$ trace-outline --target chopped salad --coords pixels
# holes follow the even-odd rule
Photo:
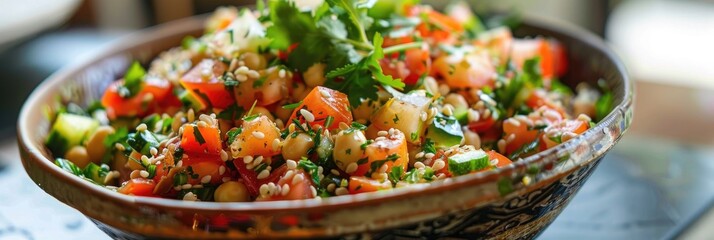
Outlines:
[[[329,0],[314,6],[302,6],[287,0],[271,0],[266,3],[259,1],[255,10],[220,7],[207,20],[203,36],[186,36],[181,45],[160,54],[149,65],[131,64],[125,74],[106,88],[100,101],[85,108],[68,102],[54,117],[45,145],[56,158],[55,164],[68,172],[122,194],[196,201],[239,202],[307,199],[390,190],[505,167],[513,162],[570,140],[586,131],[612,109],[612,95],[595,87],[580,84],[575,91],[557,80],[569,70],[566,49],[555,39],[543,37],[516,39],[508,27],[486,27],[464,2],[455,2],[441,12],[412,1]]]

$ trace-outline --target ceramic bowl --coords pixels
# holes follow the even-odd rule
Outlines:
[[[569,71],[562,81],[571,86],[583,81],[594,83],[603,78],[614,92],[616,106],[605,119],[583,134],[561,145],[497,170],[472,174],[430,184],[396,189],[388,191],[310,200],[242,203],[193,202],[122,195],[92,184],[61,170],[52,163],[51,153],[42,145],[50,125],[47,117],[58,109],[58,100],[87,104],[99,98],[105,87],[124,72],[134,58],[146,62],[163,50],[179,45],[184,36],[201,34],[203,18],[197,17],[178,21],[145,30],[124,39],[85,61],[65,68],[52,75],[34,91],[25,103],[18,121],[18,140],[23,165],[29,175],[38,186],[58,200],[78,210],[89,218],[111,237],[119,239],[164,238],[195,238],[206,239],[229,238],[265,238],[370,237],[379,239],[452,237],[459,238],[531,238],[536,236],[558,216],[599,163],[600,159],[614,146],[629,127],[632,117],[633,86],[620,61],[598,37],[578,28],[527,21],[514,32],[518,36],[549,36],[560,40],[568,49]]]

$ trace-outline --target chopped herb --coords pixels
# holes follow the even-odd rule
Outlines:
[[[314,184],[319,184],[319,179],[318,166],[306,158],[304,156],[298,163],[298,168],[301,168],[306,172],[310,174]]]
[[[435,144],[434,141],[429,138],[427,138],[422,146],[422,151],[424,151],[426,153],[431,153],[435,154],[436,152]]]
[[[175,163],[178,163],[183,157],[184,152],[183,148],[179,147],[177,147],[174,151],[174,153],[173,154]]]
[[[197,125],[193,125],[193,133],[196,140],[199,144],[200,145],[204,145],[202,144],[206,143],[206,142]]]
[[[334,117],[332,115],[328,115],[326,119],[324,124],[325,128],[329,128],[332,124],[334,120]]]
[[[120,95],[124,98],[129,98],[135,96],[140,90],[143,78],[146,74],[145,69],[136,61],[132,63],[132,64],[126,72],[124,76],[124,81],[122,85],[118,91]]]
[[[399,120],[398,114],[397,116],[396,113],[393,119],[392,118],[393,122],[393,123],[397,124]]]
[[[302,106],[303,101],[300,101],[298,102],[285,105],[282,106],[283,109],[291,110],[296,108],[300,106],[301,104]]]
[[[401,180],[401,178],[404,173],[404,171],[403,166],[393,166],[388,176],[389,180],[393,183],[396,184],[397,182]]]
[[[232,128],[234,129],[230,129],[227,133],[226,131],[226,135],[228,138],[227,142],[228,144],[229,145],[233,143],[239,134],[241,134],[242,130],[242,128]]]
[[[262,86],[263,86],[263,85],[267,79],[267,77],[265,76],[263,76],[259,78],[255,81],[253,83],[252,87],[254,88],[258,88]]]

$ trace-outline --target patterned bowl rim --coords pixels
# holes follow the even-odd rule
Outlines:
[[[633,95],[633,86],[622,62],[609,48],[601,38],[579,27],[566,23],[546,23],[531,19],[524,21],[525,25],[548,30],[570,37],[594,48],[604,54],[607,59],[612,62],[621,76],[624,93],[621,100],[606,117],[594,127],[570,141],[515,162],[510,166],[490,171],[475,173],[452,178],[448,181],[436,181],[429,184],[417,185],[385,191],[332,197],[323,199],[313,199],[286,201],[232,203],[204,202],[188,202],[171,199],[129,196],[111,191],[70,174],[60,169],[44,154],[46,150],[41,141],[36,140],[40,135],[45,137],[46,133],[37,133],[38,129],[30,119],[38,117],[36,112],[48,103],[44,96],[55,92],[73,76],[89,66],[94,62],[126,51],[141,44],[194,30],[201,30],[205,16],[196,16],[171,22],[142,30],[121,39],[79,62],[65,67],[50,76],[32,92],[23,106],[18,121],[18,142],[22,152],[27,153],[29,159],[23,159],[23,164],[27,165],[24,161],[30,161],[44,170],[46,174],[50,174],[68,184],[84,189],[95,197],[114,202],[121,205],[136,205],[168,210],[201,212],[205,213],[238,212],[245,214],[260,214],[300,212],[307,210],[322,210],[327,211],[347,207],[357,207],[378,204],[383,202],[418,197],[425,194],[437,194],[472,185],[498,181],[501,177],[511,176],[519,169],[524,169],[533,164],[548,164],[558,160],[557,153],[572,151],[581,141],[596,137],[596,133],[604,130],[631,107]],[[587,164],[600,156],[596,156],[581,164]],[[620,133],[613,141],[617,141],[623,134]],[[559,177],[557,173],[549,178]],[[552,181],[556,179],[544,179],[544,181]]]

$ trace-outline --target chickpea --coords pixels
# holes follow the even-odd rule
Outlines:
[[[90,159],[86,148],[82,146],[75,146],[71,148],[66,152],[64,157],[68,160],[72,162],[79,167],[82,168],[86,167],[86,165],[90,163]]]
[[[468,108],[468,103],[464,97],[462,95],[454,93],[449,93],[444,99],[444,103],[447,104],[451,104],[454,108],[455,109],[464,109]]]
[[[351,163],[356,162],[363,157],[364,151],[361,147],[367,140],[363,132],[358,130],[353,131],[348,133],[347,131],[343,130],[336,135],[335,139],[333,155],[336,164],[340,169],[345,170],[347,166]]]
[[[282,151],[282,155],[285,159],[298,160],[302,157],[307,155],[308,150],[315,146],[315,144],[311,136],[305,133],[298,133],[294,138],[292,133],[284,140]]]
[[[253,70],[260,70],[265,69],[267,65],[267,61],[266,60],[263,56],[256,53],[251,52],[247,52],[242,54],[240,58],[244,62],[246,67]]]
[[[230,181],[223,183],[215,190],[214,195],[214,200],[217,202],[246,202],[250,201],[250,197],[246,186],[242,182],[234,181]]]
[[[291,96],[293,101],[296,102],[303,100],[312,89],[313,88],[309,88],[302,83],[296,83],[295,82],[292,96]]]
[[[275,116],[279,119],[281,119],[284,123],[287,122],[291,115],[292,115],[293,109],[285,109],[281,107],[277,107],[275,110]],[[285,105],[290,102],[284,102],[279,105]]]
[[[320,86],[324,84],[326,80],[325,76],[325,72],[324,72],[326,65],[322,63],[318,63],[309,67],[303,74],[303,78],[308,87],[313,87]]]
[[[89,138],[86,144],[86,150],[89,157],[90,161],[99,164],[107,150],[104,145],[104,139],[110,134],[114,133],[115,129],[110,126],[99,126],[96,130]]]
[[[251,114],[259,114],[263,115],[267,117],[272,121],[274,121],[274,117],[271,113],[267,108],[263,107],[256,106]]]

